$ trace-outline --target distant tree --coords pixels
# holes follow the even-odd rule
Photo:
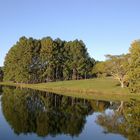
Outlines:
[[[125,85],[125,83],[128,79],[128,75],[127,75],[129,67],[129,54],[125,55],[106,55],[107,59],[107,69],[108,73],[114,77],[114,79],[118,80],[120,82],[122,89]]]
[[[97,77],[106,77],[108,74],[107,66],[107,62],[105,61],[101,62],[97,62],[94,67],[93,66],[92,73]]]
[[[132,42],[130,50],[130,65],[128,74],[129,76],[129,81],[130,85],[129,83],[129,88],[131,92],[136,92],[140,93],[140,40],[134,40],[136,41]]]

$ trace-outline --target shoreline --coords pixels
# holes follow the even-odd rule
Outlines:
[[[78,80],[66,81],[50,82],[46,83],[30,84],[26,84],[7,82],[0,82],[0,85],[3,86],[12,86],[22,88],[27,88],[35,90],[45,91],[46,92],[50,92],[62,95],[76,97],[88,99],[106,100],[119,101],[129,101],[131,98],[140,100],[140,95],[138,94],[129,93],[128,90],[129,89],[120,89],[122,88],[115,86],[117,87],[113,86],[116,85],[117,81],[108,79],[89,79],[87,80]],[[106,84],[106,82],[111,82],[108,84]],[[95,85],[96,81],[98,83]],[[93,88],[92,86],[93,84]]]

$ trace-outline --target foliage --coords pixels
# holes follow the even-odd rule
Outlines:
[[[107,60],[102,62],[95,62],[95,60],[88,55],[87,49],[85,45],[82,40],[67,41],[63,41],[58,38],[54,40],[50,37],[45,37],[40,40],[38,40],[31,38],[21,37],[17,43],[10,49],[5,58],[4,66],[3,71],[0,67],[0,81],[4,80],[5,81],[12,81],[18,83],[39,83],[51,81],[70,80],[86,79],[93,77],[102,77],[111,76],[119,82],[122,88],[129,86],[130,92],[140,92],[140,42],[139,40],[132,42],[130,50],[130,54],[122,55],[106,55]]]
[[[95,76],[99,78],[102,77],[106,77],[108,75],[107,70],[107,64],[106,63],[108,62],[104,61],[102,62],[97,62],[94,67],[93,66],[92,72]]]
[[[31,38],[27,39],[26,37],[22,37],[9,51],[5,59],[4,68],[4,80],[7,81],[11,81],[23,83],[35,82],[36,81],[38,77],[38,73],[40,69],[38,59],[39,59],[37,54],[38,54],[40,47],[40,45],[38,41]]]
[[[128,74],[129,78],[129,84],[130,82],[129,88],[131,92],[135,92],[140,93],[140,40],[138,40],[134,41],[131,45],[130,52],[130,65]]]
[[[94,60],[90,58],[87,52],[87,50],[84,43],[80,40],[81,41],[75,40],[72,43],[72,41],[65,43],[64,50],[64,57],[66,61],[64,63],[64,72],[63,70],[64,79],[81,79],[85,78],[85,79],[90,75],[91,71],[92,68],[94,64]]]
[[[124,87],[125,81],[126,83],[128,78],[127,74],[129,67],[129,56],[128,54],[126,55],[116,55],[118,56],[110,55],[106,55],[107,59],[108,58],[107,62],[106,66],[107,64],[107,69],[108,73],[114,77],[114,78],[120,82],[122,88]]]
[[[6,56],[4,66],[4,80],[7,81],[13,81],[19,83],[32,83],[43,82],[60,80],[67,79],[65,80],[74,79],[79,79],[88,78],[92,76],[91,71],[95,61],[89,57],[85,44],[80,40],[68,41],[70,42],[63,41],[58,38],[58,39],[54,40],[50,37],[46,37],[40,40],[38,40],[31,38],[21,37],[17,43],[11,48]]]

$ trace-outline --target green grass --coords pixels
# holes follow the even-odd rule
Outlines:
[[[8,83],[6,82],[0,83],[2,85],[6,85],[19,86],[19,87],[35,89],[44,91],[48,91],[69,96],[92,99],[107,100],[122,100],[127,101],[125,100],[130,100],[130,98],[140,99],[140,95],[139,94],[135,94],[129,93],[128,89],[126,88],[123,89],[119,86],[117,81],[112,79],[113,78],[106,78],[102,79],[96,78],[98,79],[79,80],[64,81],[54,82],[45,83],[35,84],[20,84]]]

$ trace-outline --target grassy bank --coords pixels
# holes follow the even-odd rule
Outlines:
[[[140,99],[140,95],[138,94],[133,94],[129,93],[128,89],[126,88],[123,89],[119,86],[117,81],[110,78],[105,78],[107,79],[96,79],[80,80],[64,81],[54,82],[35,84],[19,84],[4,82],[0,83],[2,85],[6,85],[17,86],[23,88],[29,88],[38,90],[54,92],[54,93],[77,97],[92,99],[109,100],[130,100],[130,98]]]

